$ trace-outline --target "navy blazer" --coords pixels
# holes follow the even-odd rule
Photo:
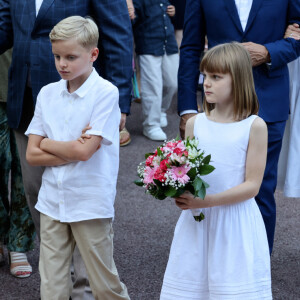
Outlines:
[[[209,48],[222,43],[233,42],[252,42],[264,45],[268,49],[271,59],[271,68],[264,64],[253,68],[255,86],[260,105],[259,114],[265,121],[270,122],[284,121],[288,118],[289,108],[289,80],[287,63],[297,58],[300,54],[300,42],[293,39],[283,39],[286,28],[291,23],[300,23],[300,0],[253,0],[252,6],[245,31],[242,28],[234,0],[187,0],[183,39],[180,51],[180,62],[178,78],[178,112],[192,109],[197,110],[196,97],[196,91],[198,83],[200,55],[204,48],[205,35],[207,35]]]
[[[118,87],[120,95],[119,103],[122,113],[129,113],[130,109],[131,93],[132,55],[133,44],[131,24],[125,0],[44,0],[36,17],[35,0],[0,0],[0,54],[13,46],[13,54],[12,63],[9,73],[9,87],[7,109],[9,124],[12,128],[18,128],[22,112],[23,98],[29,70],[30,74],[34,103],[41,88],[46,84],[60,80],[60,76],[56,70],[49,37],[50,30],[61,20],[72,15],[91,16],[99,26],[99,45],[100,55],[94,65],[101,76],[110,81]]]

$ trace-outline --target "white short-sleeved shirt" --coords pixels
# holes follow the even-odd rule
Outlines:
[[[76,140],[81,134],[82,129],[89,124],[93,128],[86,133],[103,137],[100,149],[87,161],[74,162],[62,166],[46,167],[42,179],[42,183],[38,197],[38,201],[35,207],[38,211],[62,222],[74,222],[98,218],[109,218],[114,216],[114,203],[119,163],[119,133],[120,111],[118,103],[119,95],[117,87],[100,77],[94,68],[91,74],[81,87],[71,94],[67,91],[67,80],[62,80],[48,85],[42,88],[38,96],[34,116],[25,134],[31,134],[43,136],[58,141],[67,141]]]

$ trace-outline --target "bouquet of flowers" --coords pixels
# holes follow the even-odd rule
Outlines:
[[[205,198],[206,190],[209,186],[201,177],[210,173],[215,169],[210,163],[211,159],[211,155],[204,156],[204,151],[198,149],[198,140],[194,138],[192,139],[180,140],[177,138],[166,142],[158,147],[153,153],[148,153],[144,156],[146,160],[138,165],[138,175],[140,179],[135,181],[136,185],[144,187],[147,193],[160,200],[162,200],[168,197],[178,197],[187,190],[191,192],[196,197]],[[204,215],[201,211],[200,215],[194,215],[195,221],[200,221],[204,219]]]

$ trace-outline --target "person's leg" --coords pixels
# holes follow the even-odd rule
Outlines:
[[[263,181],[258,194],[255,198],[261,212],[265,225],[269,244],[270,254],[272,253],[274,237],[276,220],[276,204],[274,194],[276,189],[277,181],[277,172],[279,156],[282,144],[282,140],[286,121],[283,122],[267,123],[268,129],[268,145],[267,162],[265,171]]]
[[[44,167],[35,166],[31,166],[27,163],[26,158],[26,152],[28,140],[27,136],[24,135],[24,131],[18,130],[14,130],[18,150],[20,159],[24,188],[27,201],[30,212],[35,226],[36,232],[39,239],[40,233],[40,219],[39,212],[34,208],[37,202],[39,190],[41,185],[42,176],[44,169]]]
[[[170,106],[173,99],[177,94],[177,76],[179,64],[179,54],[167,55],[166,54],[163,56],[162,63],[163,88],[163,96],[161,108],[162,116],[161,120],[162,126],[167,126],[166,113]]]
[[[34,225],[29,209],[26,199],[23,185],[22,176],[18,152],[13,132],[11,129],[10,134],[10,141],[12,158],[11,171],[11,207],[10,220],[9,241],[7,247],[8,251],[18,252],[22,252],[24,253],[34,248],[34,240],[36,235]]]
[[[93,300],[94,298],[90,287],[86,269],[84,262],[77,246],[78,245],[76,245],[74,250],[72,263],[73,262],[74,273],[73,280],[73,287],[72,294],[71,296],[72,300]]]
[[[144,119],[143,126],[145,135],[151,138],[151,132],[154,130],[162,132],[163,137],[166,137],[162,130],[160,128],[161,106],[162,100],[162,56],[145,55],[141,55],[137,58],[139,59],[141,82],[141,88],[142,108]]]
[[[72,255],[74,249],[75,243],[70,226],[70,224],[62,223],[57,220],[52,219],[52,218],[41,213],[40,216],[41,232],[40,253],[39,268],[41,279],[41,300],[55,299],[56,300],[68,300],[71,293],[71,288],[70,267]]]
[[[9,212],[8,189],[8,182],[9,174],[11,166],[10,136],[10,131],[7,123],[6,110],[6,105],[0,102],[0,162],[1,160],[0,169],[0,244],[1,248],[0,259],[0,264],[4,264],[4,259],[2,245],[7,242],[7,235],[9,231]]]
[[[27,163],[26,158],[26,151],[27,147],[28,139],[24,134],[33,116],[34,108],[32,96],[32,92],[30,88],[26,88],[24,96],[22,116],[20,123],[19,128],[14,130],[18,151],[20,159],[23,181],[25,193],[30,212],[33,220],[38,237],[39,237],[40,233],[40,221],[39,212],[35,209],[35,205],[37,202],[38,195],[41,184],[42,176],[44,169],[44,167],[31,166]]]
[[[78,222],[70,223],[73,235],[86,266],[93,294],[96,300],[128,300],[129,298],[126,286],[120,281],[113,257],[113,238],[112,219],[95,219],[93,220],[89,220]]]

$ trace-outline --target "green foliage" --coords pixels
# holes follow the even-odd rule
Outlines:
[[[146,153],[145,155],[145,159],[146,159],[150,156],[154,154],[155,153]]]
[[[195,221],[200,222],[205,219],[205,215],[201,212],[199,216],[194,216]]]
[[[211,159],[211,155],[207,155],[207,156],[203,158],[202,163],[205,164],[209,164]]]
[[[213,171],[214,171],[215,168],[211,165],[210,165],[204,164],[206,165],[201,165],[199,168],[199,174],[201,175],[205,175],[209,174]]]
[[[145,184],[140,180],[135,180],[134,183],[138,186],[142,186]]]

